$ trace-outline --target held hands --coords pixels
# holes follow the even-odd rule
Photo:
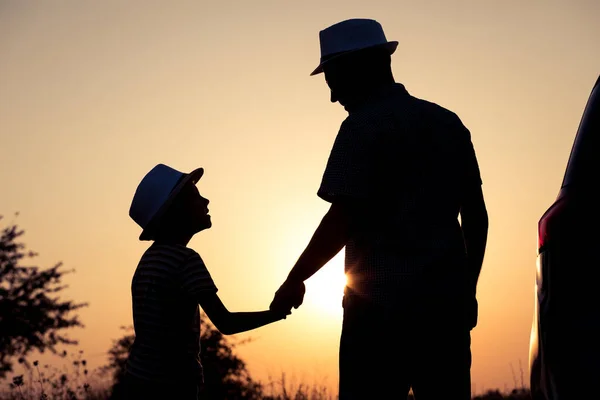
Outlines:
[[[301,281],[286,280],[277,291],[270,306],[270,310],[278,313],[282,313],[287,316],[287,315],[291,314],[292,307],[296,309],[302,304],[305,292],[305,284]]]

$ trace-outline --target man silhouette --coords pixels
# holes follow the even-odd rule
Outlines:
[[[331,101],[340,103],[349,114],[339,129],[317,195],[332,204],[305,250],[274,297],[271,309],[288,310],[302,304],[305,289],[303,283],[345,246],[345,269],[348,279],[343,302],[344,311],[339,358],[339,396],[341,400],[406,398],[411,386],[417,400],[449,398],[470,400],[470,332],[477,322],[476,286],[484,256],[487,238],[488,220],[477,160],[468,130],[454,113],[435,104],[411,96],[402,84],[395,83],[391,68],[391,56],[398,42],[387,42],[380,23],[366,19],[350,19],[320,31],[321,63],[312,75],[323,72],[331,93]]]

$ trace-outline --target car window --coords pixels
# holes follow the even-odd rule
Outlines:
[[[600,176],[600,79],[599,76],[590,95],[579,126],[570,155],[562,185],[563,188],[567,186],[576,184],[586,186],[596,185]]]

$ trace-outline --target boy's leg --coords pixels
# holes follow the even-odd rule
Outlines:
[[[401,349],[405,348],[402,337],[392,330],[393,326],[388,315],[381,310],[357,298],[350,301],[346,298],[344,302],[344,313],[339,358],[339,400],[390,399],[406,399],[410,388],[407,363],[408,355],[403,353]]]

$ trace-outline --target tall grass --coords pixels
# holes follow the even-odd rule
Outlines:
[[[0,389],[0,399],[7,400],[95,400],[108,399],[110,391],[111,382],[97,370],[91,371],[87,370],[87,362],[83,357],[83,351],[76,354],[72,354],[69,358],[65,352],[64,355],[68,362],[62,369],[47,365],[40,365],[38,361],[34,361],[32,366],[26,364],[26,370],[25,374],[13,376],[4,388]]]
[[[284,372],[279,379],[274,379],[270,377],[267,384],[263,385],[264,395],[263,400],[333,400],[337,399],[337,395],[333,394],[328,388],[325,382],[315,382],[311,385],[304,382],[298,382],[295,378],[289,379]]]
[[[84,381],[80,380],[74,371],[75,376],[68,376],[58,371],[48,374],[43,373],[47,368],[38,369],[33,367],[28,374],[28,378],[24,380],[23,375],[14,377],[7,390],[0,390],[0,399],[5,400],[105,400],[109,398],[110,392],[110,382],[91,378]],[[268,383],[263,385],[264,391],[263,400],[336,400],[337,396],[328,389],[324,384],[318,383],[309,384],[288,379],[283,373],[280,379],[270,379]],[[498,390],[491,390],[484,394],[473,397],[473,400],[531,400],[528,389],[515,389],[508,393],[503,393]],[[453,395],[449,392],[447,397],[439,400],[453,400]],[[406,400],[414,400],[411,393]]]
[[[16,375],[8,382],[1,383],[4,387],[0,388],[0,400],[104,400],[109,399],[112,382],[101,370],[88,371],[86,361],[80,352],[77,356],[71,355],[70,363],[62,369],[57,368],[46,365],[42,366],[35,360],[24,375]],[[325,381],[308,383],[282,373],[279,378],[269,378],[267,382],[262,384],[262,400],[337,400],[337,395],[331,391]],[[505,393],[495,390],[491,390],[484,394],[475,396],[472,400],[531,400],[528,389],[522,388]],[[450,400],[454,398],[449,392],[447,398],[438,400]],[[414,400],[411,393],[406,400]]]

